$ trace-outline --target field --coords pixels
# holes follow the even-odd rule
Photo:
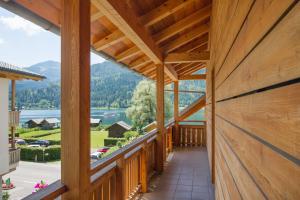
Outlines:
[[[33,138],[45,140],[55,140],[59,141],[61,140],[61,136],[60,129],[55,129],[53,130],[40,130],[32,131],[20,134],[20,137],[23,138]],[[101,130],[103,131],[91,131],[91,148],[98,148],[104,146],[104,139],[108,137],[108,133],[109,132]]]

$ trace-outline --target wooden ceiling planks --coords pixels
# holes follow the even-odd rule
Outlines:
[[[94,49],[107,55],[119,62],[121,62],[129,68],[150,78],[155,78],[155,64],[164,62],[164,58],[170,53],[185,53],[197,51],[206,51],[209,38],[209,24],[211,12],[211,0],[145,0],[141,1],[137,0],[124,1],[112,0],[91,0],[91,39]],[[28,0],[16,0],[16,2],[26,8],[57,26],[60,27],[61,0],[41,0],[37,2]],[[196,62],[201,60],[192,60],[195,64],[189,62],[182,64],[169,64],[167,69],[168,81],[177,77],[183,72],[189,74],[194,71]]]

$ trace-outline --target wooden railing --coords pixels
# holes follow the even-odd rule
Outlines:
[[[19,125],[20,113],[20,111],[10,111],[9,114],[9,126],[11,127],[15,127]]]
[[[90,199],[101,199],[98,197],[103,197],[102,199],[109,200],[118,199],[133,199],[141,190],[146,191],[147,189],[147,182],[155,169],[155,155],[156,148],[155,139],[157,135],[156,129],[151,132],[135,140],[135,141],[121,149],[113,153],[108,157],[92,164],[91,175],[91,184]]]
[[[140,192],[147,192],[147,184],[151,177],[155,172],[157,158],[156,157],[157,153],[156,144],[157,131],[156,129],[136,139],[131,143],[116,151],[104,158],[91,164],[90,178],[89,199],[94,200],[102,199],[106,200],[125,199],[133,199]],[[46,188],[25,198],[26,200],[41,199],[52,200],[60,196],[67,191],[67,187],[63,185],[59,180]],[[172,129],[173,123],[169,123],[166,127],[168,133],[166,137],[167,144],[166,148],[170,150],[172,145]]]
[[[18,148],[16,149],[9,149],[9,165],[10,169],[16,168],[16,167],[20,160],[20,149]]]
[[[59,197],[68,190],[66,186],[62,184],[60,180],[57,180],[57,181],[51,184],[47,187],[46,188],[41,190],[38,192],[32,194],[22,199],[25,200],[53,200]]]
[[[206,146],[206,131],[205,124],[203,125],[179,125],[179,135],[178,140],[179,140],[177,144],[180,146]]]

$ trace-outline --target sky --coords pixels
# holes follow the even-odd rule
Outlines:
[[[60,62],[60,37],[51,32],[47,31],[36,25],[6,10],[0,7],[0,61],[1,61],[21,67],[27,67],[37,63],[49,60],[52,60]],[[92,53],[91,54],[91,64],[100,63],[106,60],[101,57]]]

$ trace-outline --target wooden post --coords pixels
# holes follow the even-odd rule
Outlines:
[[[141,183],[142,191],[144,193],[146,193],[148,188],[147,180],[148,176],[147,178],[148,173],[146,172],[148,172],[147,165],[148,160],[147,155],[147,144],[148,143],[144,144],[141,154],[141,181],[140,179]]]
[[[215,181],[215,104],[216,106],[215,101],[215,70],[213,67],[212,72],[212,76],[211,74],[212,80],[211,79],[212,83],[212,123],[211,121],[212,126],[211,129],[212,127],[211,134],[212,132],[211,145],[211,156],[212,168],[211,177],[211,181],[214,185]]]
[[[179,125],[178,127],[179,120],[178,122],[179,114],[179,83],[178,81],[174,81],[174,117],[175,123],[174,127],[175,131],[174,130],[175,138],[175,143],[177,147],[179,144]]]
[[[82,0],[62,0],[61,20],[62,24],[61,31],[61,62],[62,64],[61,71],[61,132],[62,130],[61,139],[62,150],[61,155],[62,159],[61,166],[61,173],[62,183],[66,185],[69,190],[61,197],[64,199],[88,199],[90,180],[90,1]]]
[[[125,195],[126,181],[125,177],[126,175],[126,165],[125,161],[123,157],[121,157],[121,158],[117,160],[116,177],[116,185],[117,191],[116,196],[116,200],[124,200],[126,199]]]
[[[16,84],[15,80],[11,80],[11,111],[14,112],[15,110],[15,104],[16,88]],[[15,127],[13,126],[9,127],[11,128],[11,148],[14,149],[15,149]]]
[[[164,120],[164,66],[162,65],[157,65],[156,68],[156,100],[157,106],[156,110],[157,128],[158,132],[157,141],[157,164],[156,169],[158,173],[159,173],[163,172],[164,158],[166,150],[165,149],[165,145]]]

